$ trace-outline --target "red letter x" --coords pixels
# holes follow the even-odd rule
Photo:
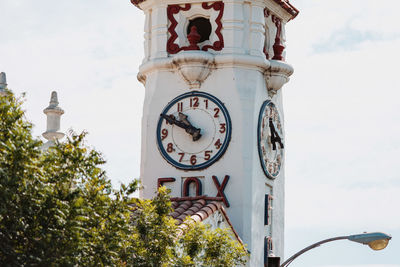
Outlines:
[[[216,176],[212,176],[213,181],[216,187],[218,192],[216,197],[221,197],[223,198],[223,202],[227,208],[228,207],[230,206],[230,205],[227,199],[225,193],[224,195],[224,190],[229,179],[229,177],[230,176],[226,175],[222,183],[222,186],[219,182],[217,177]]]

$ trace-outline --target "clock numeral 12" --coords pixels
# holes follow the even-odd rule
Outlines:
[[[190,107],[194,107],[195,108],[199,106],[199,102],[198,104],[199,98],[197,97],[192,97],[194,98],[190,98]]]

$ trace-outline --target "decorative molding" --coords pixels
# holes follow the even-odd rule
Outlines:
[[[299,10],[294,7],[288,0],[272,0],[288,13],[291,15],[290,20],[294,19],[299,13]],[[142,9],[140,6],[141,3],[146,2],[146,0],[131,0],[131,3],[140,9]]]
[[[146,83],[146,76],[139,72],[137,75],[137,80],[143,84],[145,87]]]
[[[294,7],[288,0],[274,0],[274,2],[276,2],[278,4],[286,11],[290,14],[292,15],[291,20],[295,18],[299,13],[299,10]],[[137,0],[139,1],[141,0]]]
[[[281,89],[283,85],[289,81],[289,77],[293,74],[293,67],[285,62],[281,61],[270,60],[270,66],[264,74],[269,96],[272,98],[277,92],[277,91]]]
[[[173,59],[181,56],[179,55],[186,53],[191,53],[192,55],[196,53],[202,54],[206,54],[210,57],[213,58],[212,63],[210,66],[210,70],[217,68],[230,68],[234,66],[238,66],[246,68],[251,69],[257,70],[264,73],[266,80],[272,70],[273,73],[276,68],[270,69],[271,64],[280,66],[283,65],[289,66],[291,71],[289,75],[294,71],[287,63],[269,60],[263,57],[247,55],[229,54],[222,54],[212,55],[211,53],[207,53],[203,51],[186,51],[172,57],[162,58],[153,59],[144,63],[140,66],[139,71],[137,77],[140,82],[145,82],[150,74],[157,71],[173,71],[177,67],[176,63],[177,61]]]
[[[200,88],[201,85],[209,75],[211,71],[214,59],[212,55],[206,52],[202,51],[195,50],[193,51],[185,51],[180,53],[174,57],[172,62],[178,71],[180,75],[183,79],[188,84],[191,89]]]
[[[187,11],[191,9],[191,4],[187,4],[183,7],[177,4],[173,5],[168,5],[167,10],[167,16],[170,23],[168,30],[170,36],[167,41],[167,52],[170,54],[175,54],[181,51],[193,50],[193,46],[183,46],[181,47],[177,44],[175,42],[178,37],[176,30],[178,23],[174,16],[174,15],[179,13],[181,11]],[[215,33],[219,39],[211,45],[205,45],[200,49],[207,52],[209,48],[215,51],[220,51],[224,47],[224,43],[223,36],[221,32],[222,28],[222,24],[221,20],[223,15],[224,8],[224,4],[222,1],[218,1],[208,5],[207,1],[202,3],[202,8],[207,10],[212,9],[219,12],[215,22],[217,26]]]

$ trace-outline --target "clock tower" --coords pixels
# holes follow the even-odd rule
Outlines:
[[[250,252],[250,266],[263,266],[268,260],[283,257],[284,221],[284,180],[285,144],[281,87],[288,81],[293,69],[285,60],[285,25],[299,13],[287,0],[272,0],[250,1],[237,0],[200,2],[192,0],[130,0],[145,13],[144,58],[139,70],[138,78],[144,85],[146,89],[142,123],[141,169],[140,177],[143,187],[139,195],[144,198],[153,198],[158,186],[163,185],[170,189],[172,197],[187,199],[205,196],[221,201],[231,224]]]

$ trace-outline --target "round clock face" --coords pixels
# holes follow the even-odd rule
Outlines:
[[[275,179],[279,175],[281,168],[283,160],[284,154],[284,149],[283,128],[278,109],[272,101],[268,100],[263,103],[260,111],[258,129],[258,142],[259,154],[262,167],[267,177],[271,179]]]
[[[229,143],[231,135],[231,123],[229,115],[223,103],[215,97],[207,93],[194,91],[179,96],[172,100],[164,109],[160,115],[157,127],[157,141],[159,149],[163,157],[171,164],[179,169],[194,170],[205,168],[211,165],[223,155]]]

